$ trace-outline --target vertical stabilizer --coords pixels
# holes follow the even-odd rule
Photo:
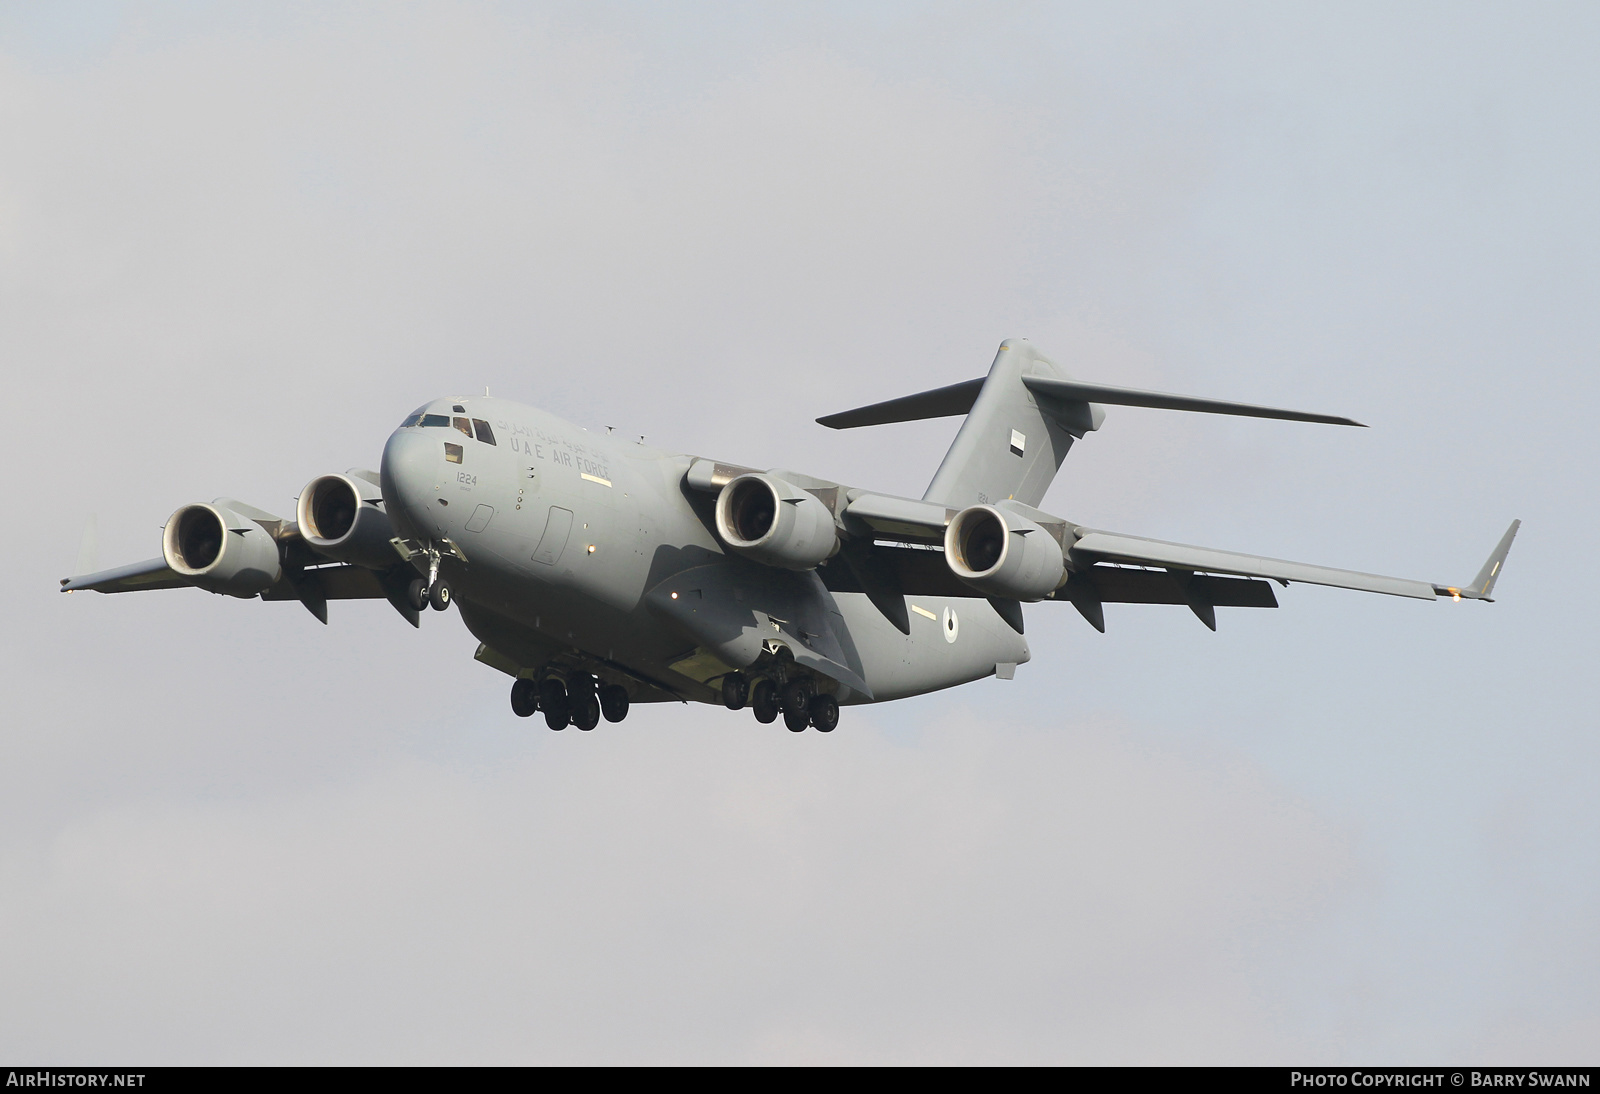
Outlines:
[[[1104,415],[1099,406],[1079,400],[1058,400],[1036,394],[1022,383],[1025,376],[1062,380],[1069,378],[1025,339],[1008,339],[1001,344],[994,362],[962,426],[923,499],[955,508],[1014,499],[1030,506],[1039,505],[1075,438],[1099,427]]]

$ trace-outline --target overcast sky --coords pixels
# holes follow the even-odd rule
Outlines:
[[[336,6],[37,4],[0,6],[0,360],[14,424],[6,524],[11,598],[0,628],[0,1058],[46,1063],[877,1062],[1590,1063],[1600,1054],[1600,698],[1594,557],[1600,402],[1600,16],[1593,5],[620,4]],[[193,592],[59,596],[92,514],[102,567],[158,555],[160,526],[176,506],[225,494],[285,515],[312,476],[377,463],[388,432],[426,399],[485,387],[595,429],[610,425],[663,447],[920,496],[956,429],[953,419],[833,434],[817,415],[981,375],[1007,336],[1028,337],[1082,379],[1353,415],[1368,431],[1119,408],[1071,454],[1044,507],[1093,526],[1435,581],[1467,582],[1513,516],[1526,522],[1491,605],[1417,602],[1293,585],[1276,611],[1221,610],[1214,636],[1183,609],[1110,605],[1103,637],[1064,605],[1028,609],[1032,661],[1015,678],[844,714],[838,733],[793,735],[715,707],[642,707],[621,726],[557,734],[510,714],[505,677],[472,661],[475,642],[452,614],[411,629],[384,603],[333,604],[326,629],[297,605],[242,602]]]

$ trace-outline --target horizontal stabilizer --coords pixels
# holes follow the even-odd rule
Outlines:
[[[834,430],[968,414],[976,400],[987,378],[980,378],[818,418],[818,423]]]
[[[1123,388],[1036,376],[1023,376],[1022,383],[1037,394],[1061,400],[1231,415],[1363,427],[1364,425],[1349,418],[1166,393]],[[848,414],[863,413],[877,408],[864,408]],[[893,404],[878,404],[885,407]]]

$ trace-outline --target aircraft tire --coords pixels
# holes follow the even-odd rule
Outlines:
[[[513,712],[519,717],[530,717],[538,708],[537,685],[535,681],[519,677],[514,683],[511,690],[511,704]]]
[[[630,702],[627,690],[619,685],[607,685],[602,688],[599,696],[601,712],[608,722],[617,723],[622,722],[629,712]]]
[[[785,724],[791,732],[802,732],[810,723],[810,690],[805,680],[797,679],[788,683],[783,689],[782,702]]]
[[[776,720],[779,710],[775,686],[771,680],[763,678],[755,681],[750,690],[750,705],[753,713],[758,722],[769,724]]]
[[[429,602],[424,579],[419,577],[410,582],[407,589],[407,602],[413,610],[420,612],[428,608]]]
[[[724,677],[722,683],[722,694],[724,705],[730,710],[738,710],[743,708],[749,695],[750,688],[747,678],[741,673],[734,672]]]
[[[591,691],[574,698],[572,713],[572,723],[582,732],[592,731],[599,723],[602,713],[599,698]]]
[[[453,594],[451,588],[446,582],[438,580],[429,592],[428,599],[432,608],[437,611],[444,611],[448,609],[451,603]]]
[[[569,723],[571,709],[565,685],[560,679],[551,677],[540,681],[539,688],[540,708],[544,711],[547,724],[552,731],[564,730]]]
[[[837,700],[831,695],[824,694],[813,697],[809,703],[810,722],[819,732],[830,733],[837,727],[839,716],[839,706]]]

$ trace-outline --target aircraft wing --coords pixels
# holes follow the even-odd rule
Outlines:
[[[61,579],[61,588],[63,592],[92,591],[108,593],[187,587],[191,585],[189,581],[169,568],[163,558],[157,558],[91,574]]]
[[[1487,600],[1521,522],[1514,520],[1473,583],[1463,586],[1383,576],[1082,528],[1068,555],[1072,561],[1089,563],[1108,562],[1162,567],[1167,569],[1272,579],[1284,584],[1299,582],[1430,600],[1439,596]]]
[[[1079,527],[1031,508],[1026,514],[1062,542],[1069,567],[1068,581],[1045,599],[1070,601],[1098,629],[1104,630],[1103,603],[1186,604],[1210,628],[1215,629],[1215,606],[1277,607],[1269,581],[1298,582],[1430,600],[1441,596],[1488,601],[1521,522],[1513,521],[1473,582],[1463,586],[1366,573]],[[837,562],[824,567],[824,578],[832,590],[866,592],[891,620],[905,630],[901,598],[908,595],[974,597],[982,595],[956,578],[945,561],[940,539],[953,511],[930,503],[853,491],[846,514],[860,521],[867,532],[843,549]],[[1004,602],[994,602],[1003,614],[1016,608]]]

